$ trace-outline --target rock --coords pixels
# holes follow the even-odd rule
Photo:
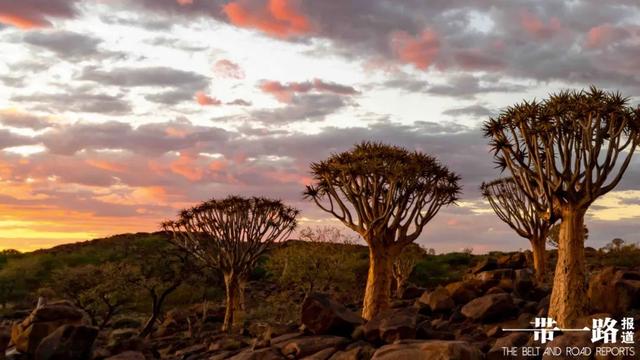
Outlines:
[[[390,345],[383,346],[374,353],[372,360],[404,360],[408,359],[415,360],[482,360],[482,354],[479,349],[465,342],[459,341],[450,341],[433,340],[429,341],[412,341],[400,342]]]
[[[112,323],[111,326],[112,329],[120,329],[127,328],[138,329],[142,327],[142,323],[138,320],[133,318],[120,318]]]
[[[497,264],[499,268],[523,269],[527,266],[527,262],[526,255],[522,252],[517,252],[512,254],[500,256],[497,260]]]
[[[128,351],[109,357],[104,360],[145,360],[145,357],[143,353],[139,352],[129,351]]]
[[[376,350],[369,344],[365,342],[359,342],[350,345],[343,351],[338,351],[333,354],[328,360],[368,360],[372,357]]]
[[[401,299],[405,300],[409,300],[419,298],[425,291],[425,289],[420,287],[413,286],[409,286],[403,291]]]
[[[613,267],[607,267],[592,277],[589,282],[588,295],[592,311],[610,313],[614,315],[624,315],[632,308],[640,308],[640,271],[635,271],[623,270]]]
[[[473,267],[471,271],[472,274],[477,274],[481,272],[497,269],[497,261],[493,258],[486,258]]]
[[[301,316],[301,321],[312,334],[320,335],[329,334],[343,336],[350,336],[356,327],[363,324],[364,320],[360,316],[344,307],[343,305],[331,299],[324,294],[314,293],[307,297],[302,305]]]
[[[386,343],[391,343],[398,340],[407,339],[415,339],[416,333],[418,313],[414,309],[406,308],[404,309],[392,309],[384,312],[376,316],[364,325],[364,336],[366,340],[373,342],[382,341]]]
[[[494,294],[502,294],[506,293],[506,292],[503,288],[495,286],[487,290],[485,294],[487,295]]]
[[[68,302],[62,302],[52,303],[33,310],[29,316],[21,322],[18,322],[13,325],[11,333],[11,339],[16,349],[20,352],[30,354],[34,354],[38,346],[43,339],[54,332],[62,325],[87,325],[84,313]]]
[[[325,335],[315,336],[301,337],[293,339],[276,347],[279,348],[282,355],[288,358],[299,358],[311,355],[327,348],[333,348],[340,349],[345,347],[350,341],[346,338],[337,336]]]
[[[204,353],[207,351],[207,346],[204,344],[196,344],[180,350],[179,350],[175,352],[175,356],[181,358],[185,359],[190,357]]]
[[[272,348],[266,348],[254,351],[250,350],[246,350],[239,353],[227,359],[231,360],[277,360],[286,359],[282,355]]]
[[[337,351],[337,349],[333,348],[328,348],[306,357],[302,359],[305,360],[326,360],[331,358]]]
[[[534,278],[533,273],[530,269],[519,269],[514,272],[515,279],[514,280],[514,292],[520,296],[527,298],[530,293],[534,290],[535,286],[535,282]]]
[[[138,330],[134,329],[118,329],[111,331],[108,338],[107,347],[112,353],[118,353],[126,351],[142,351],[145,347],[144,340],[140,338]]]
[[[439,312],[450,311],[455,305],[454,301],[447,290],[443,287],[439,286],[434,290],[430,292],[424,292],[418,301],[423,304],[428,305],[432,312]]]
[[[475,275],[475,279],[479,281],[479,287],[481,291],[485,291],[493,287],[498,286],[507,290],[513,290],[513,282],[515,275],[514,270],[510,269],[498,269],[494,270],[481,272]]]
[[[433,340],[454,340],[455,337],[453,333],[445,331],[435,330],[431,325],[429,319],[418,324],[416,332],[416,339]]]
[[[512,297],[508,294],[493,294],[489,295],[486,295],[471,301],[462,307],[461,311],[464,316],[476,321],[493,321],[501,319],[511,315],[515,309],[513,303]]]
[[[511,333],[510,335],[503,337],[499,338],[492,347],[489,351],[486,356],[486,360],[505,360],[509,359],[518,360],[523,360],[529,358],[521,354],[520,349],[523,346],[528,343],[531,338],[528,334],[522,333]],[[519,352],[517,356],[505,356],[503,348],[507,347],[517,347]]]
[[[446,289],[449,293],[455,304],[465,304],[470,301],[477,297],[479,293],[476,283],[471,281],[459,281],[446,285]]]
[[[5,358],[5,353],[8,347],[9,342],[11,341],[11,337],[10,333],[7,328],[1,327],[0,328],[0,360],[4,360]]]
[[[547,348],[558,348],[562,351],[558,356],[550,354],[544,355],[542,359],[545,360],[560,360],[569,359],[573,360],[578,359],[582,359],[586,360],[591,359],[594,352],[595,345],[591,340],[591,332],[584,332],[580,333],[566,333],[556,337],[552,341],[547,343]],[[581,356],[581,354],[571,353],[571,349],[581,349],[584,348],[590,348],[591,350],[590,355]]]
[[[83,360],[90,357],[93,344],[98,334],[98,328],[89,326],[79,325],[63,325],[42,340],[37,348],[35,352],[35,360]]]

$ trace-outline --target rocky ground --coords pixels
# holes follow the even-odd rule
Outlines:
[[[228,336],[219,332],[222,315],[220,309],[205,311],[205,306],[195,306],[190,310],[171,310],[151,338],[143,339],[137,335],[142,324],[134,320],[120,319],[108,332],[89,326],[85,314],[67,302],[50,303],[34,310],[24,318],[4,321],[5,329],[0,332],[0,360],[6,352],[6,359],[64,360],[87,359],[133,360],[142,359],[215,359],[256,360],[289,359],[332,360],[378,360],[423,359],[428,360],[525,359],[541,359],[542,355],[523,357],[504,357],[502,347],[543,346],[534,341],[531,333],[504,333],[502,328],[530,328],[533,317],[547,315],[550,288],[535,286],[527,255],[516,253],[495,259],[489,258],[470,270],[463,280],[428,290],[410,286],[387,312],[367,322],[356,313],[324,294],[312,294],[303,302],[300,325],[248,324],[240,335]],[[589,284],[589,298],[593,314],[581,320],[581,326],[591,326],[591,318],[633,316],[640,325],[640,269],[623,269],[608,267],[592,275]],[[591,343],[590,333],[557,333],[550,346],[605,346]],[[635,355],[570,357],[543,357],[557,359],[640,359],[638,347],[640,330],[635,332]]]

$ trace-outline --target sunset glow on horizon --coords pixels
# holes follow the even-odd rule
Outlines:
[[[463,194],[459,205],[443,208],[417,241],[440,252],[472,248],[477,252],[527,248],[527,241],[518,237],[494,215],[480,194],[479,185],[500,176],[480,130],[481,123],[516,101],[541,99],[560,89],[581,89],[593,85],[623,93],[635,107],[640,101],[640,6],[631,1],[617,0],[604,7],[596,0],[475,2],[447,1],[179,0],[20,0],[0,0],[0,249],[27,251],[128,232],[157,232],[161,221],[174,217],[179,210],[205,200],[234,194],[272,196],[302,210],[300,225],[339,224],[301,197],[305,185],[310,183],[309,164],[368,139],[428,152],[462,177]],[[636,156],[619,186],[592,206],[586,220],[590,235],[586,246],[600,247],[618,237],[630,243],[640,242],[640,156]]]

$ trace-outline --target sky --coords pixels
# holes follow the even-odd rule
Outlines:
[[[480,124],[506,107],[524,100],[542,99],[560,89],[581,89],[592,85],[621,92],[636,107],[640,100],[640,6],[636,0],[595,1],[515,0],[401,0],[0,0],[0,249],[13,248],[26,251],[126,232],[157,231],[161,221],[173,218],[180,209],[210,199],[234,194],[276,197],[302,210],[300,226],[342,225],[301,197],[310,179],[309,164],[365,140],[379,141],[429,153],[462,177],[463,194],[457,206],[446,207],[428,224],[418,242],[439,252],[472,248],[474,252],[526,249],[530,244],[500,222],[480,195],[479,184],[502,176],[494,167]],[[587,245],[601,247],[617,236],[629,242],[640,242],[640,159],[637,155],[619,186],[592,205],[586,220],[591,233]]]

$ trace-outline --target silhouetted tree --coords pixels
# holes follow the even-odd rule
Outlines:
[[[58,269],[52,276],[53,289],[60,295],[70,300],[77,306],[85,311],[89,316],[93,325],[103,328],[108,325],[113,317],[124,309],[132,300],[132,292],[125,280],[128,276],[118,264],[112,263],[97,265],[87,265]]]
[[[396,297],[401,298],[403,295],[408,281],[417,263],[423,258],[426,253],[426,251],[416,244],[410,244],[404,248],[394,262],[393,267],[393,277],[396,283]]]
[[[360,235],[369,244],[370,258],[369,271],[364,300],[363,317],[369,319],[389,307],[393,263],[404,247],[416,240],[425,226],[436,214],[441,207],[456,202],[460,189],[458,183],[459,177],[440,164],[434,157],[418,152],[411,152],[400,147],[364,142],[349,151],[332,155],[326,160],[311,164],[314,183],[306,188],[305,197],[311,199],[323,210],[331,214]]]
[[[176,221],[169,221],[162,224],[164,230],[172,233],[176,244],[187,251],[208,266],[221,272],[224,278],[226,289],[226,307],[223,331],[231,332],[234,323],[240,320],[235,314],[244,310],[244,289],[248,276],[255,267],[259,257],[265,253],[272,243],[286,239],[296,226],[296,217],[299,211],[276,200],[256,197],[246,198],[231,196],[221,200],[213,199],[187,210],[183,210]]]
[[[608,93],[592,87],[589,91],[565,91],[552,95],[544,101],[524,102],[505,109],[497,118],[492,118],[484,124],[485,136],[489,137],[499,167],[509,170],[518,186],[534,204],[541,193],[549,207],[536,209],[551,222],[561,219],[558,256],[549,313],[561,327],[571,327],[580,316],[585,314],[587,303],[585,277],[585,263],[583,230],[584,216],[589,207],[597,198],[610,191],[618,184],[630,162],[639,140],[640,110],[629,107],[627,99],[616,93]]]
[[[151,312],[140,334],[143,337],[151,334],[160,315],[164,304],[168,297],[185,281],[197,272],[193,265],[191,256],[183,250],[171,244],[145,243],[139,242],[132,245],[129,255],[120,266],[123,274],[127,282],[147,295],[151,303]]]
[[[609,247],[610,247],[611,251],[620,251],[625,242],[623,239],[619,238],[616,238],[612,240]]]
[[[533,204],[530,197],[527,197],[513,180],[512,178],[504,178],[487,183],[482,183],[481,188],[482,194],[489,202],[492,208],[499,218],[508,225],[520,236],[529,240],[531,244],[537,281],[540,283],[544,282],[546,270],[545,268],[546,260],[546,242],[548,233],[551,225],[548,219],[542,216],[538,209],[547,207],[545,197],[537,197],[538,204]]]

